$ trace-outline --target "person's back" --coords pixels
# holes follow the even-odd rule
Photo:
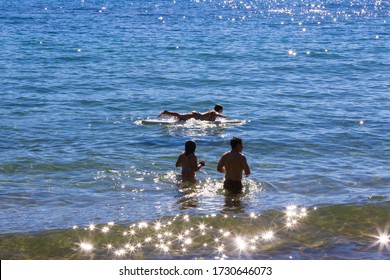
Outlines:
[[[242,140],[239,138],[234,137],[230,142],[232,150],[223,154],[218,164],[217,170],[225,174],[224,188],[233,193],[241,193],[243,188],[241,180],[242,180],[243,171],[246,177],[250,175],[250,169],[245,156],[241,153],[243,149]]]
[[[182,167],[182,173],[181,171],[182,179],[183,181],[194,182],[195,182],[195,175],[197,163],[197,157],[193,154],[185,155],[187,154],[183,153],[178,157],[181,158],[177,161],[180,162],[180,165],[176,167]]]
[[[218,116],[219,117],[225,118],[225,116],[224,116],[218,112],[214,110],[211,110],[200,114],[199,119],[200,120],[205,121],[209,121],[214,122]]]
[[[242,175],[245,165],[247,164],[246,159],[244,155],[238,152],[234,151],[231,151],[226,153],[222,156],[224,161],[225,173],[226,173],[225,178],[228,179],[235,181],[241,181],[242,179]]]
[[[226,118],[226,116],[222,115],[223,110],[223,106],[219,104],[215,105],[214,109],[201,114],[199,119],[205,121],[215,121],[217,117]]]
[[[195,154],[196,144],[194,141],[188,140],[190,141],[186,141],[185,146],[185,151],[180,154],[178,158],[176,163],[176,167],[182,167],[182,181],[185,182],[195,183],[196,182],[195,175],[198,170],[203,166],[205,166],[204,160],[198,163],[197,162],[197,158]]]

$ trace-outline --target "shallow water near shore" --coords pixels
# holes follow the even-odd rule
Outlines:
[[[1,63],[0,142],[0,259],[390,259],[390,192],[390,101],[390,1],[149,1],[37,1],[1,1],[0,24]],[[245,193],[237,197],[226,196],[223,189],[223,175],[215,171],[219,158],[226,151],[233,136],[243,137],[244,149],[252,174],[244,180]],[[141,119],[154,119],[164,109],[181,112],[210,110],[217,103],[222,104],[229,119],[243,120],[240,124],[218,125],[194,121],[178,125],[143,125]],[[175,161],[189,138],[196,141],[198,159],[207,163],[198,173],[196,186],[181,188]]]

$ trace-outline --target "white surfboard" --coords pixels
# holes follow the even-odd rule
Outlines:
[[[179,121],[174,119],[160,119],[162,120],[156,119],[149,119],[145,120],[141,120],[143,121],[141,123],[145,125],[171,125],[184,124],[187,122],[183,121]],[[198,121],[203,123],[204,122],[208,124],[222,125],[233,124],[240,124],[244,122],[239,120],[235,120],[231,119],[233,120],[217,120],[213,122],[211,121]]]

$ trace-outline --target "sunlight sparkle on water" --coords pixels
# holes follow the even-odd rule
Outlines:
[[[224,246],[222,245],[217,247],[217,252],[220,254],[224,252]]]
[[[258,229],[263,226],[262,215],[253,212],[247,214],[246,218],[242,219],[243,224],[237,233],[233,225],[240,221],[236,215],[230,216],[216,214],[199,217],[187,215],[181,215],[163,222],[161,221],[151,222],[150,227],[147,222],[141,221],[135,223],[129,226],[127,231],[122,231],[122,226],[116,226],[113,222],[110,226],[105,225],[97,226],[91,224],[87,229],[96,231],[87,233],[89,240],[92,235],[96,236],[93,247],[91,242],[80,242],[78,245],[81,252],[87,253],[93,250],[100,253],[102,248],[113,257],[118,258],[134,257],[137,258],[138,254],[132,254],[138,252],[147,258],[151,251],[157,251],[162,254],[197,254],[196,250],[202,249],[201,253],[204,254],[206,250],[211,249],[210,254],[217,254],[214,258],[228,258],[229,254],[233,254],[239,252],[241,257],[242,252],[254,254],[260,249],[259,242],[268,243],[272,243],[275,239],[275,231],[280,231],[287,227],[280,224],[280,228],[274,226],[272,230],[269,228]],[[299,220],[306,216],[307,212],[306,208],[293,205],[286,207],[285,218],[288,226],[292,226],[298,223]],[[110,240],[107,238],[118,233],[122,237],[123,245],[115,248],[112,244],[118,244],[118,240]],[[384,243],[388,242],[388,238],[382,237],[380,242]],[[100,250],[98,243],[96,243],[99,239],[103,242]],[[114,227],[119,227],[117,231]]]
[[[165,253],[169,253],[170,249],[170,247],[164,244],[163,243],[160,247],[160,250]]]
[[[206,227],[206,224],[202,223],[201,222],[198,226],[199,230],[201,231],[205,231]]]
[[[267,231],[262,234],[262,238],[264,241],[271,242],[274,238],[274,232],[270,230],[268,231]]]
[[[140,222],[138,225],[138,226],[140,229],[145,228],[149,227],[147,226],[149,225],[145,222]]]
[[[104,233],[108,233],[110,230],[110,228],[106,226],[104,227],[100,230]]]
[[[85,242],[83,242],[79,244],[81,250],[87,252],[89,252],[93,250],[94,249],[92,244]]]
[[[288,51],[288,55],[291,56],[297,56],[297,52],[294,50],[293,49],[289,49]]]
[[[189,245],[192,243],[192,239],[188,238],[184,240],[184,244]]]
[[[246,241],[241,237],[237,237],[235,240],[235,242],[239,250],[241,251],[246,249],[247,245]]]
[[[157,230],[161,229],[162,225],[161,222],[157,221],[154,225],[154,229]]]
[[[126,250],[124,249],[119,249],[115,251],[115,255],[119,257],[124,256],[126,254]]]
[[[383,234],[379,236],[379,240],[378,241],[382,244],[388,243],[390,240],[388,235]]]
[[[378,227],[377,230],[378,235],[373,235],[371,236],[377,240],[372,244],[371,248],[372,247],[375,246],[379,246],[379,251],[381,253],[385,247],[387,251],[390,251],[390,242],[389,225],[387,225],[382,231],[382,229]]]
[[[184,240],[184,235],[183,234],[179,234],[177,237],[177,240],[181,241]]]

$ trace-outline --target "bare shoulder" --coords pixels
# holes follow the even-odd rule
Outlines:
[[[238,154],[240,155],[236,155],[236,159],[242,162],[246,162],[246,156],[244,154],[240,153]]]
[[[190,157],[188,158],[193,159],[197,159],[197,156],[194,154],[192,154],[188,156]]]
[[[185,152],[182,152],[179,156],[178,158],[180,159],[184,159],[185,157]]]
[[[225,161],[228,156],[230,152],[226,152],[224,153],[223,153],[220,159],[220,161]]]

